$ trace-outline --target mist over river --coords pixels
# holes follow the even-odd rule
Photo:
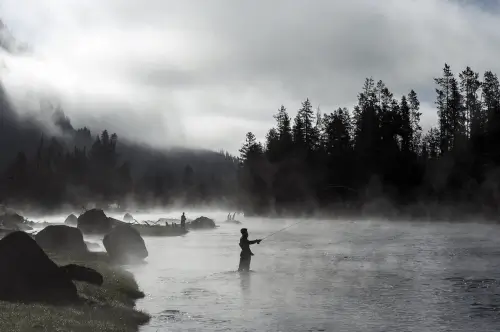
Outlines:
[[[138,308],[152,314],[152,321],[140,330],[144,332],[163,331],[366,331],[433,331],[498,331],[500,320],[500,226],[479,224],[418,223],[371,221],[327,221],[307,220],[276,234],[253,246],[252,273],[240,275],[237,271],[240,250],[238,244],[241,226],[249,229],[250,239],[261,238],[297,221],[237,217],[244,225],[236,225],[225,223],[227,213],[197,213],[186,211],[188,219],[204,215],[215,219],[220,228],[203,231],[192,231],[183,237],[145,238],[149,253],[147,264],[127,267],[135,276],[146,297],[137,303]],[[137,220],[156,220],[160,217],[180,217],[180,213],[147,215],[133,214]]]

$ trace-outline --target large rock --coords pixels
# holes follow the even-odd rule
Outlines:
[[[45,250],[57,253],[62,252],[66,252],[82,254],[87,252],[87,248],[81,231],[77,228],[64,225],[51,225],[43,229],[35,235],[35,239],[39,246]]]
[[[70,214],[65,220],[65,224],[73,226],[77,226],[78,222],[78,218],[73,214]]]
[[[104,237],[103,244],[110,257],[114,260],[122,262],[130,262],[142,260],[148,256],[148,252],[144,241],[139,232],[129,225],[121,224],[114,227],[112,231]]]
[[[73,264],[62,266],[60,268],[70,280],[83,281],[94,285],[101,286],[103,283],[103,276],[96,271],[90,268]]]
[[[134,218],[133,217],[130,213],[126,213],[123,218],[124,221],[129,222],[134,222]]]
[[[116,226],[117,225],[124,224],[128,224],[123,221],[110,217],[108,217],[108,218],[111,223],[112,227]]]
[[[113,225],[113,221],[108,218],[102,210],[98,209],[92,209],[85,212],[78,217],[77,223],[77,227],[85,234],[106,234],[110,232]]]
[[[208,229],[215,228],[216,226],[215,221],[207,217],[202,216],[202,217],[197,218],[189,223],[188,227],[192,229]]]
[[[15,212],[7,211],[4,213],[0,214],[0,226],[4,229],[13,231],[18,230],[26,231],[34,229],[32,227],[28,225],[25,218]]]
[[[45,253],[39,246],[33,238],[26,233],[18,231],[9,234],[0,241],[0,267],[2,272],[0,274],[0,300],[11,301],[73,301],[78,299],[77,291],[76,287],[63,270],[58,267]]]

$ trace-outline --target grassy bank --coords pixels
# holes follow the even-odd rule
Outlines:
[[[111,266],[103,255],[93,254],[83,257],[63,257],[48,254],[59,265],[64,265],[72,263],[83,265],[95,269],[104,276],[104,284],[100,287],[81,282],[76,282],[79,294],[82,298],[82,303],[64,307],[39,304],[33,304],[29,305],[0,302],[0,331],[18,332],[43,331],[51,332],[64,331],[99,331],[120,332],[137,331],[140,325],[147,323],[149,319],[148,315],[134,309],[135,301],[145,295],[140,290],[132,274],[117,267]]]

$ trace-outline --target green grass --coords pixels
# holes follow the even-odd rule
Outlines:
[[[84,257],[55,256],[48,254],[59,266],[74,263],[93,268],[102,274],[104,278],[104,284],[100,287],[81,282],[75,282],[80,296],[84,301],[80,304],[75,304],[68,306],[56,306],[41,304],[17,304],[0,301],[0,331],[18,332],[43,331],[51,332],[64,331],[106,331],[112,332],[119,331],[123,332],[138,331],[139,326],[149,321],[148,315],[135,309],[134,306],[137,299],[144,297],[137,284],[132,274],[118,267],[114,267],[108,263],[107,258],[101,254],[90,254]]]

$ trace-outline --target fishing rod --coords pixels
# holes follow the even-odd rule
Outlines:
[[[263,240],[271,236],[287,229],[291,227],[307,221],[309,220],[302,220],[298,222],[283,228],[266,236],[260,240]]]

